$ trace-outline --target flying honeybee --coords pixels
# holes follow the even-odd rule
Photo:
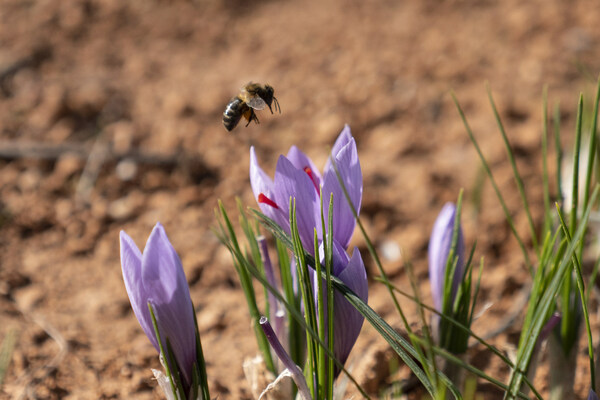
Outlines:
[[[273,114],[272,103],[274,106],[275,110],[281,112],[279,104],[277,100],[274,96],[274,89],[268,84],[264,85],[250,82],[243,87],[238,95],[229,102],[223,114],[223,124],[228,131],[232,131],[238,124],[242,116],[248,121],[247,126],[253,121],[258,124],[259,121],[254,110],[262,110],[267,106]]]

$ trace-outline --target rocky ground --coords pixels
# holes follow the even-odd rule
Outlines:
[[[571,145],[578,92],[591,99],[600,66],[599,4],[594,0],[571,2],[559,0],[354,1],[221,1],[5,0],[0,7],[0,340],[13,336],[16,345],[0,397],[20,399],[161,399],[149,369],[159,367],[156,355],[132,314],[121,277],[118,232],[125,229],[141,247],[154,224],[160,220],[181,257],[197,310],[212,393],[220,399],[253,399],[241,362],[257,353],[244,298],[229,255],[210,231],[218,198],[234,213],[236,196],[255,207],[248,180],[249,145],[255,145],[262,165],[272,174],[277,157],[295,143],[322,166],[339,131],[348,122],[356,139],[364,177],[363,222],[384,259],[386,270],[399,286],[410,289],[404,262],[411,260],[424,298],[428,298],[426,250],[433,221],[444,202],[455,200],[461,187],[465,190],[464,230],[468,245],[477,240],[476,257],[486,257],[479,305],[490,307],[473,327],[482,336],[501,326],[507,315],[523,307],[522,290],[531,282],[518,248],[449,95],[454,90],[504,193],[520,234],[531,237],[486,93],[485,82],[490,84],[524,178],[536,221],[541,221],[541,172],[542,90],[547,84],[550,104],[560,103],[564,143]],[[359,382],[375,397],[394,380],[409,376],[405,366],[390,376],[391,352],[370,326],[365,326],[349,361]],[[281,115],[260,114],[261,123],[227,133],[220,122],[226,103],[250,80],[271,83],[282,109]],[[371,282],[369,304],[401,332],[402,326],[382,285]],[[476,366],[504,381],[508,370],[482,349],[474,348],[470,354]],[[520,323],[519,318],[491,341],[509,354],[516,344]],[[583,398],[590,383],[583,342],[576,392]],[[363,251],[370,279],[378,275],[359,234],[352,241]],[[483,398],[498,398],[498,391],[483,383],[478,388]],[[413,302],[403,302],[412,324],[420,326]],[[536,382],[544,393],[545,371],[542,367]]]

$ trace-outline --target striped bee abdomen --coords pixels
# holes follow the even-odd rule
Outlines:
[[[230,101],[225,110],[223,114],[223,125],[228,131],[232,131],[236,127],[240,120],[243,114],[248,107],[240,97],[235,97]]]

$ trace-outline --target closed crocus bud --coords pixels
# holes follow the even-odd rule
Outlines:
[[[162,225],[158,222],[152,231],[142,254],[131,238],[122,230],[120,234],[122,272],[126,289],[134,312],[142,328],[158,352],[160,350],[148,306],[152,306],[156,319],[163,348],[167,352],[167,338],[171,346],[177,363],[177,368],[169,363],[171,372],[179,369],[186,393],[192,383],[192,371],[196,358],[196,330],[193,307],[190,296],[189,289],[180,259],[169,241]]]
[[[444,281],[446,270],[448,256],[451,251],[453,231],[456,213],[456,206],[450,202],[445,204],[435,222],[431,236],[429,246],[429,273],[432,295],[435,308],[441,313],[442,309],[444,290]],[[455,257],[458,256],[458,260],[454,275],[452,278],[452,293],[451,302],[455,298],[464,270],[464,241],[461,227],[459,222],[459,227]]]

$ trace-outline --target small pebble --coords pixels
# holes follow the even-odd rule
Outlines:
[[[392,262],[397,261],[401,258],[401,249],[399,245],[394,241],[390,240],[387,240],[382,243],[380,247],[380,251],[383,257],[387,260]]]
[[[120,180],[125,182],[133,180],[137,174],[137,164],[132,160],[126,159],[119,162],[116,167],[116,172],[117,176]]]

